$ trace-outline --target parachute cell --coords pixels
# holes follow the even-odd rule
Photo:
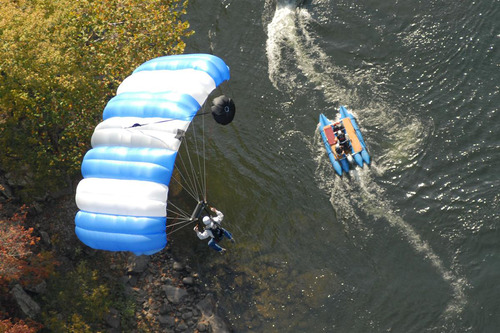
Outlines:
[[[78,185],[75,198],[79,211],[75,218],[75,232],[81,241],[92,248],[113,251],[131,251],[138,255],[158,252],[166,246],[166,210],[169,184],[178,150],[183,136],[193,118],[214,89],[229,78],[229,69],[221,58],[206,54],[193,54],[160,57],[149,61],[138,67],[118,88],[116,96],[109,101],[103,112],[103,121],[95,129],[91,142],[93,148],[85,156],[82,163],[82,174],[84,178]]]

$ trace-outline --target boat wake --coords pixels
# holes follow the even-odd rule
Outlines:
[[[291,93],[297,91],[297,71],[292,69],[299,69],[301,73],[307,76],[307,84],[318,90],[322,91],[328,101],[338,101],[349,94],[344,86],[338,85],[334,77],[344,77],[344,79],[351,77],[340,68],[330,64],[329,58],[314,42],[314,38],[308,31],[307,26],[311,20],[311,16],[305,8],[297,7],[296,1],[279,1],[275,13],[267,27],[268,37],[266,43],[266,49],[268,61],[268,70],[269,78],[276,89]],[[320,73],[315,67],[322,64],[329,64],[322,67]]]
[[[453,295],[444,312],[445,320],[462,312],[467,301],[464,291],[467,285],[466,279],[446,268],[442,260],[434,251],[429,243],[422,238],[412,225],[399,216],[386,198],[383,188],[376,183],[376,177],[390,171],[395,168],[410,167],[417,162],[417,153],[423,145],[422,131],[423,125],[418,121],[408,121],[403,125],[397,112],[383,102],[375,101],[357,111],[362,128],[364,122],[383,132],[387,139],[377,143],[373,134],[368,131],[366,141],[374,153],[372,166],[368,169],[355,168],[349,178],[336,178],[321,141],[318,127],[310,144],[311,154],[317,163],[316,178],[320,188],[331,193],[330,201],[339,221],[343,223],[346,230],[354,229],[366,239],[375,237],[372,227],[364,222],[360,214],[385,221],[402,235],[415,252],[423,256],[450,287]],[[297,86],[299,75],[307,78],[307,85],[313,85],[313,89],[322,91],[327,102],[334,104],[356,104],[364,96],[358,96],[355,89],[349,89],[359,83],[355,73],[350,73],[331,64],[331,60],[316,43],[308,28],[312,19],[307,9],[297,5],[295,1],[278,1],[273,17],[269,19],[266,46],[269,78],[276,89],[291,94],[303,87]],[[362,77],[364,84],[377,84],[366,77]],[[273,6],[270,1],[265,6]]]
[[[444,312],[445,318],[461,313],[467,302],[465,291],[468,283],[466,279],[455,274],[451,269],[447,269],[442,260],[434,251],[428,242],[424,240],[414,228],[394,211],[386,197],[385,191],[373,179],[373,169],[355,169],[351,179],[335,177],[330,164],[323,151],[321,139],[317,138],[319,133],[319,126],[314,144],[316,148],[316,160],[319,166],[317,172],[317,180],[324,180],[319,182],[320,188],[326,191],[331,190],[330,201],[339,221],[344,224],[347,234],[353,229],[364,236],[365,240],[374,237],[374,230],[368,225],[363,223],[363,218],[357,213],[360,209],[372,219],[386,221],[406,239],[415,252],[420,253],[435,269],[441,277],[450,287],[453,293],[452,301],[448,303]]]

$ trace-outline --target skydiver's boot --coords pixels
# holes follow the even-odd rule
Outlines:
[[[225,247],[224,249],[223,247],[221,251],[218,252],[222,255],[224,255],[226,251]]]

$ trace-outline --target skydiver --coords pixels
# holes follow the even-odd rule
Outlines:
[[[202,220],[205,226],[203,233],[198,230],[198,226],[195,226],[194,229],[199,239],[203,240],[209,237],[211,237],[210,241],[208,242],[208,246],[220,253],[224,254],[226,250],[217,244],[225,237],[229,239],[233,244],[235,241],[231,233],[225,229],[220,226],[224,217],[223,213],[212,206],[211,211],[217,215],[214,217],[208,216],[204,216]]]

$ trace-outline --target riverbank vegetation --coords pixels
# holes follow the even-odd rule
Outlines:
[[[24,186],[21,192],[26,200],[34,195],[43,195],[46,190],[54,191],[69,183],[70,179],[78,175],[83,154],[88,150],[92,130],[101,119],[103,109],[106,103],[115,93],[117,86],[138,65],[151,58],[164,55],[182,53],[185,46],[183,39],[191,34],[188,23],[181,20],[186,4],[182,1],[142,1],[138,0],[86,1],[57,0],[19,1],[2,1],[0,16],[0,79],[0,117],[2,124],[0,131],[0,161],[3,169],[24,185],[29,180],[31,186]]]
[[[73,216],[56,220],[35,223],[29,216],[36,215],[36,206],[58,197],[58,193],[73,193],[72,186],[80,177],[80,164],[84,154],[90,147],[90,138],[94,127],[100,121],[105,104],[114,94],[119,83],[138,65],[149,59],[163,55],[184,53],[185,39],[193,33],[182,18],[186,11],[187,1],[177,0],[103,0],[99,1],[47,0],[0,0],[0,132],[0,173],[4,181],[0,186],[0,282],[0,332],[35,332],[44,327],[50,331],[95,331],[110,307],[121,308],[122,313],[133,313],[125,296],[119,294],[112,270],[98,268],[115,267],[120,263],[110,263],[107,256],[90,259],[81,254],[82,246],[76,245],[72,253],[64,253],[64,258],[72,260],[71,264],[59,262],[61,243],[75,241],[62,232],[72,225]],[[12,288],[17,285],[27,288],[38,286],[43,281],[48,292],[35,299],[42,304],[42,310],[31,318],[17,308],[12,298]],[[27,214],[28,208],[18,209],[24,203],[30,204],[34,214]],[[50,230],[44,242],[40,241],[41,230]],[[58,228],[57,223],[66,223],[65,227]]]

